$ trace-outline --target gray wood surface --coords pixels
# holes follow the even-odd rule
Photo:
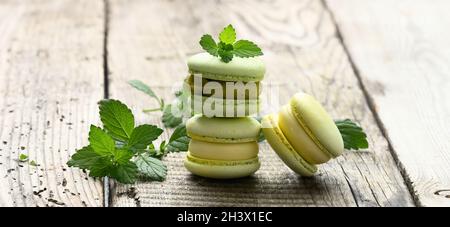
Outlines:
[[[257,206],[412,206],[413,202],[400,173],[392,157],[386,140],[377,124],[364,96],[344,48],[336,33],[336,28],[329,13],[320,1],[194,1],[176,0],[172,1],[110,0],[108,45],[109,85],[110,97],[119,99],[132,106],[140,123],[151,123],[161,125],[159,113],[148,115],[139,112],[143,108],[155,106],[155,102],[126,84],[126,80],[139,79],[149,84],[163,97],[170,100],[172,96],[171,88],[174,83],[179,82],[187,75],[186,59],[189,55],[201,51],[198,41],[202,34],[211,32],[215,36],[220,29],[231,22],[238,31],[238,36],[253,40],[263,48],[267,71],[264,83],[279,90],[280,105],[284,103],[296,92],[302,90],[313,95],[324,104],[334,118],[351,118],[361,123],[369,135],[370,149],[357,152],[347,152],[336,160],[321,166],[319,174],[311,179],[298,177],[285,166],[265,142],[261,144],[260,154],[263,166],[253,177],[230,181],[214,181],[192,176],[184,168],[182,162],[184,154],[172,154],[165,160],[169,167],[169,175],[165,182],[140,182],[134,185],[114,185],[111,194],[112,206]],[[264,113],[276,111],[279,105],[271,105]]]
[[[334,13],[338,25],[341,29],[343,39],[355,64],[372,105],[391,144],[395,155],[419,205],[428,206],[450,206],[450,77],[450,32],[449,1],[442,0],[432,1],[419,0],[409,1],[390,1],[386,0],[376,1],[346,0],[342,1],[327,1]]]
[[[450,206],[450,163],[449,100],[450,18],[447,12],[450,2],[444,0],[428,1],[423,0],[375,1],[345,0],[341,1],[321,0],[218,1],[172,0],[42,0],[24,1],[2,0],[0,7],[0,206],[293,206]],[[229,23],[234,24],[239,37],[253,40],[262,47],[267,68],[263,98],[276,98],[274,103],[265,106],[263,114],[277,111],[295,92],[302,91],[312,94],[322,103],[335,119],[350,118],[360,123],[369,135],[370,149],[356,152],[347,150],[344,155],[321,166],[318,175],[312,178],[301,178],[288,169],[265,142],[260,144],[261,169],[252,177],[228,181],[210,180],[193,176],[183,166],[184,153],[172,154],[165,159],[169,169],[168,178],[163,182],[139,182],[133,185],[116,184],[112,179],[106,189],[100,180],[95,180],[79,169],[67,167],[66,163],[75,150],[88,143],[87,136],[90,124],[99,124],[97,101],[105,97],[119,99],[132,107],[138,122],[161,125],[161,113],[144,114],[141,109],[156,107],[156,102],[128,85],[127,80],[139,79],[147,83],[168,102],[174,97],[174,84],[180,84],[187,74],[186,58],[201,51],[198,41],[202,34],[210,33],[214,36]],[[25,154],[39,166],[17,161],[20,154]],[[171,132],[167,130],[161,139],[167,139]],[[104,85],[105,68],[109,71]]]
[[[102,41],[103,37],[103,5],[101,1],[81,0],[76,1],[66,0],[55,0],[17,1],[7,0],[0,2],[0,153],[0,206],[101,206],[103,202],[102,184],[90,178],[80,170],[66,167],[66,162],[75,149],[86,144],[89,124],[98,122],[96,102],[103,97]],[[28,154],[30,161],[34,160],[39,166],[33,166],[26,162],[21,163],[17,161],[20,154]]]

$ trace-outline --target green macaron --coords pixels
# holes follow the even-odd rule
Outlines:
[[[249,58],[234,57],[232,61],[225,63],[218,58],[207,53],[201,53],[191,56],[188,60],[189,76],[185,79],[184,90],[191,94],[191,104],[194,108],[194,112],[203,114],[210,117],[245,117],[259,112],[259,97],[261,90],[261,86],[260,81],[264,78],[265,68],[263,61],[259,57]]]
[[[272,114],[264,117],[262,121],[263,127],[263,132],[268,142],[286,164],[293,170],[299,174],[305,176],[309,176],[313,175],[317,168],[315,165],[324,163],[342,154],[344,149],[342,137],[337,127],[332,119],[319,102],[309,95],[304,93],[298,93],[291,98],[288,105],[283,106],[278,114]]]
[[[196,175],[210,178],[221,179],[229,179],[243,177],[251,175],[259,169],[260,165],[258,157],[258,145],[257,141],[260,130],[260,123],[251,117],[233,118],[209,118],[202,115],[196,115],[187,121],[186,126],[187,134],[191,137],[191,141],[189,145],[189,150],[184,163],[187,170]]]

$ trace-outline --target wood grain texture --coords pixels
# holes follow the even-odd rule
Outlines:
[[[53,0],[17,1],[8,0],[0,2],[0,155],[0,206],[102,206],[102,184],[92,179],[77,169],[68,168],[66,162],[75,150],[86,144],[89,124],[98,122],[96,102],[103,97],[102,39],[103,31],[103,5],[101,1],[81,0]],[[17,162],[20,153],[28,155],[30,160],[34,160],[39,166],[33,166],[26,162]]]
[[[157,105],[154,101],[125,84],[128,79],[139,79],[149,84],[166,99],[172,99],[171,88],[174,83],[181,82],[187,73],[186,60],[189,55],[201,51],[198,41],[200,36],[205,33],[217,34],[227,24],[232,23],[238,32],[238,36],[255,41],[264,49],[267,72],[263,97],[279,97],[278,102],[266,107],[263,113],[274,112],[295,93],[302,90],[313,95],[324,104],[334,118],[353,118],[367,130],[371,149],[358,152],[347,152],[339,158],[321,166],[318,175],[312,178],[301,178],[288,169],[265,142],[260,145],[261,168],[253,177],[229,181],[215,181],[193,176],[184,169],[182,162],[185,154],[172,154],[165,159],[169,168],[168,179],[163,182],[140,182],[134,185],[116,185],[112,191],[112,206],[313,206],[413,206],[412,199],[391,155],[386,141],[377,125],[360,88],[347,56],[339,39],[329,13],[320,1],[296,1],[292,0],[274,1],[178,1],[110,0],[111,9],[108,42],[110,81],[110,97],[119,99],[132,106],[140,123],[151,123],[161,125],[159,113],[148,115],[141,113],[141,109]]]
[[[358,71],[373,106],[388,137],[402,169],[419,205],[428,206],[450,206],[450,101],[450,51],[450,32],[449,1],[440,0],[431,2],[423,0],[407,1],[370,1],[347,0],[343,1],[327,1],[334,14],[346,45]]]

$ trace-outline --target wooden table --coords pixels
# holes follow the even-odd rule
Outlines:
[[[0,8],[0,206],[272,206],[450,206],[450,30],[449,1],[403,0],[396,1],[344,0],[217,1],[171,0],[35,0],[29,1],[1,0]],[[89,124],[99,124],[97,101],[103,98],[119,99],[131,106],[139,123],[161,124],[160,113],[145,114],[140,110],[157,105],[154,101],[129,86],[126,82],[132,79],[139,79],[149,84],[160,95],[169,101],[172,97],[171,85],[182,80],[187,74],[186,57],[201,50],[197,40],[204,33],[216,33],[229,22],[235,26],[239,36],[253,40],[263,48],[267,71],[265,83],[280,87],[281,103],[300,90],[310,93],[323,103],[334,118],[351,118],[360,123],[368,134],[370,149],[356,152],[347,150],[344,155],[320,167],[319,174],[313,178],[301,178],[287,168],[264,141],[261,145],[262,168],[252,177],[228,182],[207,180],[190,175],[182,165],[183,153],[172,154],[164,160],[169,166],[169,176],[165,182],[140,182],[134,185],[117,184],[112,181],[94,180],[78,169],[68,168],[65,163],[77,148],[87,144]],[[26,154],[40,166],[35,167],[17,162],[19,154]]]

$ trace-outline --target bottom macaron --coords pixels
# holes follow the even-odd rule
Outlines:
[[[192,173],[196,175],[209,178],[220,179],[229,179],[245,177],[250,175],[257,171],[260,167],[260,163],[258,157],[250,159],[244,160],[238,160],[234,161],[226,160],[214,160],[204,159],[193,156],[188,151],[186,158],[184,162],[185,167]]]

